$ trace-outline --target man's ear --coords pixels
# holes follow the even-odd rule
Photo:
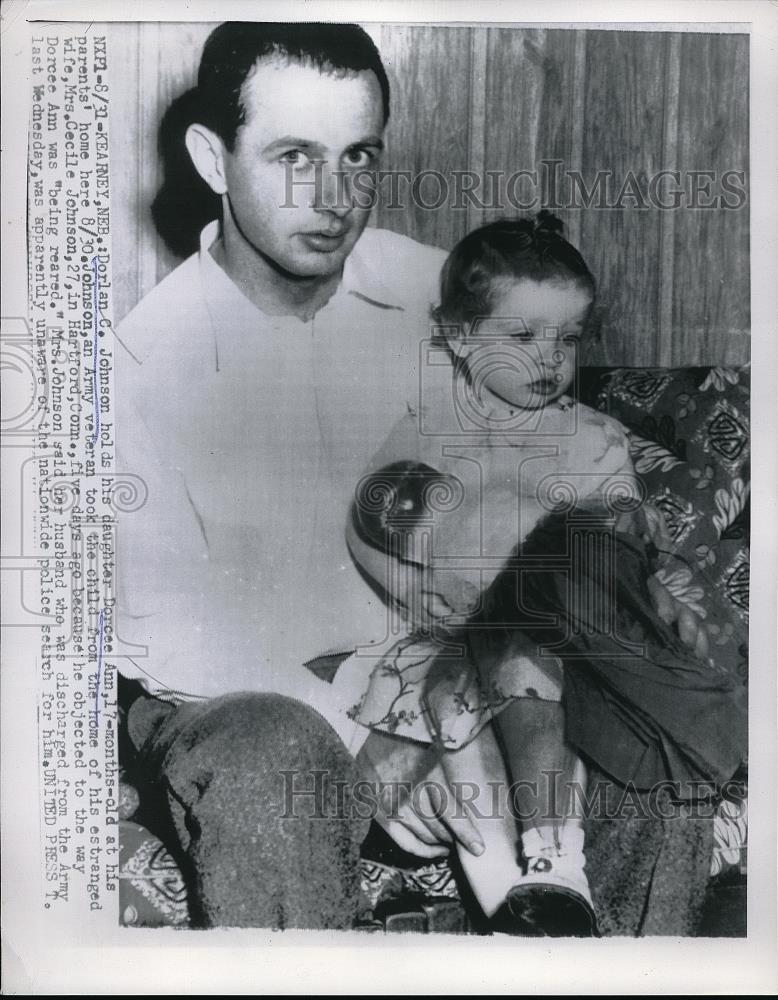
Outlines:
[[[218,196],[227,193],[227,186],[224,166],[225,152],[224,144],[218,135],[205,126],[195,123],[188,127],[185,139],[187,149],[194,165],[201,177]]]

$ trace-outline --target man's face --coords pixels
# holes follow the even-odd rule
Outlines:
[[[245,124],[239,127],[233,152],[224,152],[224,175],[234,221],[241,238],[236,242],[246,264],[256,263],[256,253],[273,266],[297,277],[324,277],[338,273],[365,228],[370,212],[370,199],[354,190],[355,177],[365,187],[366,172],[375,168],[381,151],[384,125],[382,98],[378,81],[372,70],[345,75],[321,73],[317,68],[277,59],[262,59],[247,78],[241,91],[246,114]]]

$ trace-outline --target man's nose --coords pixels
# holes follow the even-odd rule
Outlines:
[[[339,218],[346,216],[353,208],[350,179],[347,171],[331,167],[328,163],[324,162],[317,168],[317,180],[315,185],[313,209],[318,212],[326,212],[334,215]]]

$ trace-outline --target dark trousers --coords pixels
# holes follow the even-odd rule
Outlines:
[[[331,727],[311,708],[279,695],[238,694],[176,707],[144,695],[134,700],[128,712],[128,730],[144,773],[161,786],[174,824],[180,863],[187,881],[190,915],[194,926],[294,927],[347,929],[352,926],[358,907],[360,847],[370,826],[352,802],[351,790],[358,777],[355,763]],[[606,935],[660,934],[682,936],[694,934],[704,904],[712,849],[711,819],[620,815],[609,808],[586,824],[587,868],[601,930]],[[603,781],[618,802],[623,790],[595,768],[590,772],[590,788]]]
[[[358,777],[355,763],[334,731],[313,709],[281,695],[244,693],[174,706],[150,697],[138,697],[128,712],[128,731],[146,773],[164,789],[179,843],[181,863],[188,886],[190,915],[195,926],[350,928],[356,915],[359,889],[359,850],[370,823],[354,810],[350,791]]]

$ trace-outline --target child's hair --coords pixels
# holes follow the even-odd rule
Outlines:
[[[433,311],[433,319],[442,324],[458,324],[466,333],[475,319],[492,315],[496,299],[505,283],[525,279],[533,281],[571,281],[588,289],[594,299],[595,281],[582,256],[563,236],[563,222],[546,210],[542,210],[535,218],[500,220],[475,230],[463,238],[452,251],[443,267],[440,286],[440,305]]]

